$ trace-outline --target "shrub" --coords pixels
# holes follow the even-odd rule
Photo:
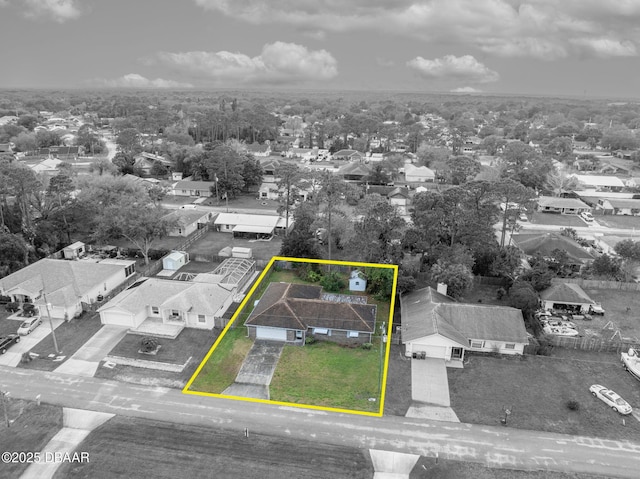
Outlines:
[[[373,346],[373,344],[371,343],[363,343],[361,346],[362,349],[367,350],[371,350]]]
[[[143,352],[147,353],[152,352],[156,350],[158,346],[158,343],[157,339],[150,337],[145,337],[141,339],[141,343],[140,350]]]
[[[499,300],[503,298],[506,294],[506,292],[505,288],[501,287],[496,290],[496,298]]]
[[[20,306],[21,305],[17,302],[9,302],[11,303],[7,303],[5,307],[7,311],[14,313],[18,311]]]
[[[342,277],[341,277],[337,272],[333,271],[322,277],[320,281],[321,286],[328,292],[338,292],[346,286],[346,284]]]
[[[6,304],[11,302],[11,297],[7,296],[0,295],[0,304]]]
[[[316,343],[317,341],[317,340],[314,336],[310,335],[305,337],[305,345],[311,345]]]
[[[566,402],[566,406],[569,410],[573,411],[577,411],[580,409],[580,405],[578,401],[574,400],[570,400]]]

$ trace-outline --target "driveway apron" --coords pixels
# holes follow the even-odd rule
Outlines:
[[[269,386],[276,368],[285,343],[274,341],[256,340],[247,355],[233,384],[222,393],[225,395],[247,397],[261,399],[270,399],[269,390]]]

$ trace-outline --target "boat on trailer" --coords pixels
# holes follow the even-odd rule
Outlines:
[[[621,361],[623,362],[624,368],[632,374],[636,379],[640,380],[640,353],[637,349],[631,348],[626,353],[624,352],[621,353]]]

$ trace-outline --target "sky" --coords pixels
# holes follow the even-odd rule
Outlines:
[[[199,89],[220,88],[245,89],[385,90],[558,96],[640,98],[640,0],[0,0],[0,88],[110,88]]]

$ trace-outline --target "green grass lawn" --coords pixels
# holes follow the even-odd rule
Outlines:
[[[220,394],[234,382],[242,364],[253,343],[253,341],[246,337],[246,330],[243,326],[228,330],[223,338],[217,346],[192,384],[190,390]]]
[[[623,417],[590,394],[589,385],[601,384],[616,391],[635,408],[640,407],[640,389],[636,380],[622,368],[617,354],[595,354],[556,347],[563,357],[526,356],[524,360],[516,358],[498,358],[470,355],[463,369],[447,369],[452,407],[462,422],[480,424],[499,425],[503,406],[514,411],[509,418],[509,427],[569,434],[635,440],[640,436],[640,422],[631,416],[626,417],[624,426]],[[579,411],[571,411],[565,406],[568,400],[577,400],[580,406]]]
[[[379,407],[378,398],[374,403],[367,400],[372,397],[379,398],[379,387],[381,360],[380,350],[376,347],[369,350],[342,347],[336,344],[327,342],[320,342],[302,347],[294,346],[285,346],[272,380],[270,387],[271,400],[362,411],[377,411]]]

